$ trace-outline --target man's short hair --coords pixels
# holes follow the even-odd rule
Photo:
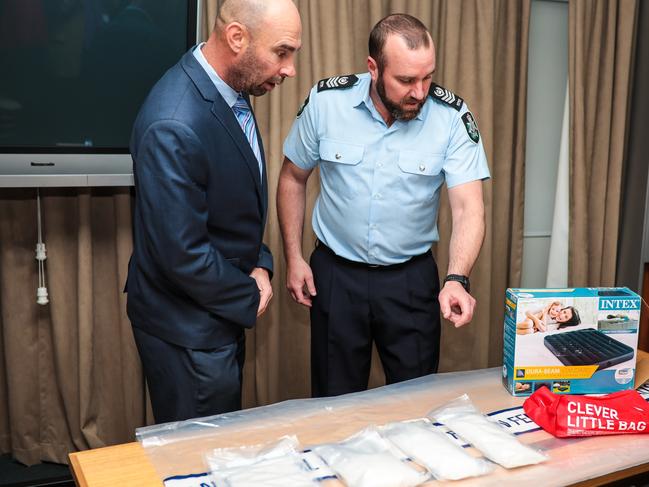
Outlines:
[[[386,61],[383,50],[388,37],[395,33],[405,40],[407,47],[412,50],[422,47],[429,47],[431,43],[430,35],[425,25],[419,19],[407,14],[391,14],[380,20],[373,28],[369,37],[369,54],[376,62],[380,71],[385,67]]]

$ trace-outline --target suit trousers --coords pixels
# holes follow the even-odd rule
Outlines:
[[[149,334],[134,326],[133,331],[135,340],[141,360],[150,395],[153,413],[156,423],[177,421],[235,411],[241,409],[241,390],[242,372],[245,356],[245,336],[242,332],[238,341],[213,349],[189,349],[171,343]]]
[[[439,360],[440,320],[438,296],[440,290],[437,266],[430,252],[414,257],[405,263],[387,266],[374,266],[350,261],[335,255],[333,251],[319,242],[310,259],[317,293],[311,308],[311,345],[312,395],[316,398],[366,390],[368,382],[371,363],[372,343],[375,343],[384,370],[387,384],[395,383],[436,372]]]

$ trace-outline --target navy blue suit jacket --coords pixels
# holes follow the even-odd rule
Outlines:
[[[265,162],[261,179],[257,160],[233,112],[190,51],[158,81],[146,99],[135,122],[131,142],[135,181],[134,248],[129,267],[127,286],[127,311],[133,325],[150,334],[186,348],[203,349],[214,348],[233,342],[248,328],[254,325],[259,302],[259,292],[256,283],[249,275],[254,267],[263,267],[272,272],[272,255],[262,241],[267,211],[267,187]]]

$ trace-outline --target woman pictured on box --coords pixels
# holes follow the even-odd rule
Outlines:
[[[561,302],[555,301],[539,312],[527,312],[525,321],[517,323],[517,334],[529,334],[537,332],[541,332],[558,330],[566,327],[579,325],[581,322],[577,309],[572,306],[563,307]]]

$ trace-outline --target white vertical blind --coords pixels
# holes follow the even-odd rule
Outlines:
[[[569,232],[569,91],[566,87],[559,158],[553,220],[546,282],[546,287],[550,288],[557,287],[568,287],[568,254]]]

